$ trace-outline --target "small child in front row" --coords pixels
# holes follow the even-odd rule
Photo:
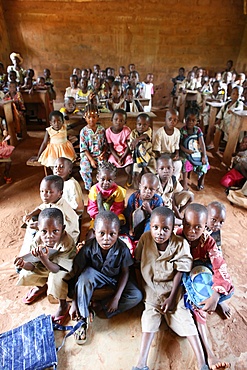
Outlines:
[[[98,182],[94,185],[91,188],[88,195],[88,202],[87,211],[91,218],[90,229],[92,229],[94,225],[94,220],[96,216],[99,212],[106,211],[110,211],[114,213],[118,216],[121,225],[124,225],[126,221],[124,215],[126,190],[120,186],[116,184],[115,180],[116,180],[117,169],[115,165],[110,162],[104,161],[99,164],[96,178]]]
[[[133,182],[134,188],[138,188],[140,180],[141,172],[149,172],[156,173],[156,165],[155,156],[152,149],[152,130],[150,126],[151,119],[147,113],[142,113],[138,115],[136,122],[136,129],[132,130],[129,138],[129,147],[132,152],[133,162]]]
[[[233,293],[234,288],[232,284],[230,276],[227,270],[227,266],[222,254],[222,252],[217,246],[215,241],[206,230],[206,226],[208,218],[208,211],[203,205],[196,203],[192,203],[186,208],[183,221],[183,229],[178,231],[177,233],[185,238],[189,243],[193,260],[193,267],[204,266],[209,268],[213,274],[212,279],[213,283],[212,288],[213,292],[211,296],[204,300],[200,301],[200,307],[197,306],[188,302],[195,319],[207,357],[207,361],[210,369],[223,369],[228,368],[231,364],[217,359],[212,350],[209,344],[206,331],[206,323],[207,313],[212,314],[216,309],[217,305],[229,298]]]
[[[138,240],[141,234],[146,231],[150,230],[150,217],[153,210],[154,209],[160,206],[163,206],[163,201],[160,195],[157,194],[158,182],[158,178],[153,173],[147,173],[141,176],[141,180],[139,186],[139,190],[135,192],[129,197],[127,207],[125,212],[128,225],[129,229],[129,235],[133,237]],[[135,226],[134,216],[137,212],[141,213],[140,218],[140,222],[137,229],[135,231]]]
[[[158,130],[153,141],[153,150],[157,158],[163,154],[170,154],[173,160],[174,171],[174,175],[178,181],[180,176],[182,165],[182,163],[179,157],[179,152],[180,134],[179,129],[175,127],[178,123],[178,112],[173,109],[169,109],[166,113],[165,122],[164,126],[159,129]]]
[[[45,136],[38,153],[38,161],[44,166],[49,167],[53,167],[55,162],[57,158],[61,157],[65,157],[69,159],[73,162],[76,158],[76,154],[73,147],[72,143],[67,139],[67,130],[66,125],[64,122],[64,118],[62,113],[58,111],[54,111],[49,114],[50,127],[46,128]]]
[[[204,187],[205,176],[209,168],[208,160],[206,153],[206,149],[202,131],[197,125],[199,117],[199,110],[195,108],[191,108],[186,111],[186,118],[185,116],[186,125],[180,129],[180,147],[183,157],[182,162],[183,184],[183,188],[188,191],[188,173],[192,171],[196,172],[198,175],[198,179],[197,190],[201,190],[205,188]]]
[[[17,257],[14,262],[16,267],[21,269],[20,275],[17,284],[19,286],[34,286],[23,299],[23,303],[30,304],[39,297],[47,292],[48,298],[51,296],[59,300],[59,306],[57,312],[52,317],[52,321],[62,325],[69,315],[69,306],[66,300],[68,292],[68,285],[63,279],[67,273],[71,271],[73,259],[77,253],[73,239],[66,233],[65,228],[63,214],[58,208],[47,208],[40,213],[38,221],[38,232],[30,248],[32,256],[37,258],[37,262],[31,262],[25,261],[25,257]],[[49,247],[57,251],[53,254],[49,254]]]
[[[80,111],[76,106],[76,101],[74,97],[68,97],[64,99],[64,107],[60,108],[60,111],[63,115],[67,125],[69,125],[70,116],[76,114],[80,113]]]
[[[181,285],[182,273],[191,271],[192,259],[188,243],[180,237],[173,234],[174,224],[174,216],[172,211],[166,207],[157,207],[152,213],[150,223],[150,230],[142,235],[135,251],[135,258],[140,267],[140,271],[136,269],[138,281],[141,280],[143,289],[145,294],[145,309],[143,312],[141,321],[142,327],[142,337],[140,353],[137,365],[132,368],[132,370],[149,370],[147,363],[148,356],[155,333],[158,332],[161,322],[163,316],[171,329],[180,336],[187,337],[192,347],[197,359],[199,369],[204,370],[208,369],[196,327],[190,312],[184,306],[183,293]]]
[[[53,171],[54,175],[61,176],[64,181],[63,193],[62,196],[74,210],[79,216],[83,214],[84,208],[83,196],[81,187],[77,180],[72,177],[71,176],[73,165],[72,161],[67,158],[63,157],[59,157],[56,161],[54,165]]]
[[[118,238],[120,227],[120,222],[118,216],[109,211],[99,212],[94,221],[95,234],[95,238],[88,240],[76,256],[74,260],[72,272],[67,278],[69,286],[69,296],[73,299],[70,311],[71,319],[82,321],[82,326],[74,333],[74,337],[77,344],[84,344],[87,338],[87,319],[90,313],[90,303],[94,290],[105,286],[109,286],[114,289],[114,294],[107,299],[100,301],[101,307],[104,311],[107,318],[111,317],[134,307],[142,300],[142,294],[133,281],[129,278],[129,267],[134,263],[129,250],[125,243]]]
[[[102,162],[106,157],[107,144],[106,139],[105,130],[103,126],[98,122],[99,116],[98,110],[97,106],[92,104],[88,104],[85,108],[84,116],[87,123],[86,127],[83,127],[80,133],[80,154],[81,158],[80,165],[80,174],[84,183],[85,189],[89,191],[92,185],[92,175],[93,169],[97,168],[100,162]]]
[[[59,176],[54,175],[49,175],[42,179],[40,186],[40,195],[42,203],[31,212],[27,214],[23,217],[23,222],[27,224],[27,228],[23,244],[20,252],[20,256],[29,252],[29,247],[32,242],[33,238],[36,233],[37,227],[38,225],[37,218],[43,209],[48,208],[57,208],[61,210],[64,216],[64,223],[66,228],[66,232],[72,237],[76,244],[79,234],[79,229],[78,216],[76,213],[63,197],[62,199],[64,180]]]
[[[132,175],[133,161],[130,150],[128,144],[129,137],[131,132],[130,127],[126,126],[127,116],[126,112],[122,109],[118,109],[113,111],[112,118],[112,126],[106,129],[106,136],[110,152],[111,153],[108,159],[108,161],[114,164],[118,168],[124,168],[128,176],[126,183],[126,187],[130,187],[132,184]]]
[[[181,224],[181,220],[183,219],[183,213],[186,208],[194,199],[194,195],[191,191],[183,190],[183,187],[173,174],[173,160],[169,155],[165,154],[160,156],[157,160],[157,175],[159,182],[157,192],[162,198],[165,206],[173,210],[175,217],[176,217],[175,222],[177,224]]]

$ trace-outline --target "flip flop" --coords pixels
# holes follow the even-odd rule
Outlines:
[[[147,366],[145,366],[141,368],[136,367],[132,367],[132,370],[149,370],[149,367]]]
[[[66,320],[67,319],[69,315],[70,305],[68,305],[68,307],[64,315],[58,316],[56,319],[54,314],[53,316],[52,314],[52,322],[56,324],[63,325]]]
[[[79,345],[83,345],[87,340],[87,323],[84,318],[83,320],[82,318],[81,322],[81,326],[74,332],[74,338],[75,342]]]
[[[47,289],[47,285],[44,286],[39,288],[39,290],[37,290],[37,287],[34,287],[29,290],[29,291],[23,299],[22,298],[23,303],[28,304],[29,304],[36,300],[37,298],[46,293]]]

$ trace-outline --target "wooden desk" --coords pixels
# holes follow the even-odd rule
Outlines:
[[[182,123],[184,118],[185,112],[185,108],[187,100],[188,101],[196,101],[197,99],[197,97],[198,91],[194,90],[186,90],[184,94],[184,92],[178,93],[178,97],[182,100],[179,105],[179,119]]]
[[[210,106],[209,120],[209,124],[206,139],[206,146],[208,146],[212,144],[212,136],[213,138],[212,131],[213,131],[215,122],[216,116],[219,110],[225,103],[223,102],[214,102],[206,101],[206,105]]]
[[[243,131],[247,131],[247,110],[242,110],[244,111],[237,111],[232,113],[232,117],[231,122],[229,128],[229,134],[227,143],[223,156],[223,162],[229,167],[231,163],[232,155],[235,152],[240,132]]]
[[[23,97],[25,105],[28,104],[40,104],[44,107],[46,122],[47,128],[49,125],[49,115],[51,111],[49,95],[47,90],[36,90],[31,93],[30,95],[28,91],[22,91],[21,93]]]
[[[85,100],[81,99],[82,100],[76,100],[76,107],[79,109],[84,109],[86,104],[88,104],[88,100],[86,98]],[[138,99],[142,106],[145,107],[143,106],[148,106],[150,101],[150,99],[143,98],[139,98],[141,99]],[[100,100],[100,101],[103,105],[106,104],[107,99],[102,99],[104,100]]]
[[[0,105],[0,116],[6,120],[7,128],[8,132],[11,137],[10,140],[10,144],[14,146],[16,146],[18,143],[14,127],[14,121],[12,107],[12,100],[8,100],[10,101],[1,102]]]

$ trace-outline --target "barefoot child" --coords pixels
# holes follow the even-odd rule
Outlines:
[[[84,344],[87,338],[87,319],[89,316],[90,303],[94,290],[106,286],[111,286],[114,290],[113,295],[107,299],[101,302],[101,306],[104,311],[107,318],[130,309],[137,305],[142,300],[142,294],[129,277],[129,267],[134,263],[127,245],[118,238],[120,226],[120,222],[117,216],[108,210],[100,213],[96,216],[94,224],[95,230],[95,238],[88,240],[83,248],[82,247],[74,260],[72,272],[70,275],[72,278],[69,282],[69,296],[73,299],[70,311],[71,319],[82,321],[82,326],[74,334],[75,340],[77,344]]]
[[[27,294],[23,299],[23,303],[30,304],[39,297],[47,292],[48,299],[50,295],[59,300],[59,306],[57,312],[52,317],[53,322],[57,323],[62,325],[68,316],[70,307],[66,301],[68,289],[67,283],[62,280],[71,269],[73,259],[76,253],[75,245],[72,238],[66,233],[62,211],[56,208],[47,208],[42,211],[39,216],[38,225],[39,230],[31,246],[31,255],[36,258],[36,262],[29,262],[24,259],[27,257],[17,257],[14,262],[15,266],[22,269],[18,280],[17,285],[22,286],[29,286],[36,285]],[[52,254],[49,249],[57,250]]]
[[[209,344],[206,331],[206,323],[207,313],[210,314],[216,310],[217,304],[229,298],[233,293],[234,289],[228,272],[226,263],[223,258],[222,253],[217,246],[215,241],[208,233],[205,229],[208,218],[208,211],[202,204],[192,203],[186,208],[183,223],[183,230],[179,230],[179,234],[185,238],[189,243],[193,260],[193,268],[192,273],[196,272],[195,267],[198,266],[202,269],[208,268],[210,274],[212,274],[212,287],[211,296],[206,299],[198,298],[199,302],[195,303],[188,302],[195,318],[202,342],[206,352],[208,365],[209,365],[210,369],[224,369],[229,367],[229,363],[217,359],[212,350]],[[182,278],[189,296],[188,285],[191,279],[191,275],[187,274]]]
[[[162,197],[165,206],[173,210],[175,217],[176,217],[175,222],[176,224],[181,225],[181,221],[183,218],[183,213],[186,208],[194,199],[194,194],[190,191],[183,190],[183,187],[173,174],[173,160],[169,155],[165,154],[160,156],[157,160],[157,175],[159,182],[157,193]]]
[[[185,310],[181,285],[182,272],[190,272],[192,264],[192,259],[188,243],[181,238],[173,234],[174,222],[174,216],[172,211],[165,207],[157,207],[152,213],[150,223],[150,230],[142,235],[135,251],[135,258],[140,267],[140,271],[136,270],[142,282],[143,289],[145,293],[145,309],[142,315],[141,323],[142,325],[142,339],[139,357],[137,364],[132,370],[148,370],[147,361],[150,348],[155,334],[159,329],[161,322],[163,316],[168,326],[180,336],[187,337],[195,353],[197,360],[199,369],[204,370],[208,369],[205,360],[202,347],[199,338],[197,330],[189,310]]]
[[[69,158],[59,157],[56,161],[54,165],[53,171],[54,175],[61,176],[64,181],[63,194],[62,196],[75,211],[78,215],[82,215],[84,208],[83,196],[81,187],[77,180],[72,177],[71,176],[73,165],[72,161]]]
[[[109,148],[111,153],[108,160],[112,163],[118,168],[125,168],[125,171],[128,175],[126,183],[126,187],[130,187],[132,184],[132,167],[133,161],[128,144],[128,140],[131,132],[130,128],[126,124],[127,116],[126,112],[122,109],[118,109],[113,112],[112,117],[112,126],[106,129],[106,136]]]
[[[76,155],[72,144],[67,138],[67,131],[66,124],[64,124],[64,119],[62,113],[58,111],[54,111],[49,114],[50,127],[46,128],[45,136],[38,153],[38,161],[44,166],[49,167],[53,167],[55,162],[57,158],[62,157],[69,158],[72,162],[76,159]]]

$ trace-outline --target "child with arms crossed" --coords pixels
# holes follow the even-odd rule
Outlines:
[[[192,259],[188,243],[181,238],[173,235],[174,221],[174,216],[172,211],[165,207],[157,207],[152,213],[150,223],[150,230],[142,235],[135,251],[135,258],[140,267],[140,271],[136,270],[139,276],[138,280],[142,282],[143,289],[145,294],[145,309],[142,315],[142,339],[139,357],[137,364],[132,370],[149,370],[147,363],[148,356],[155,333],[158,332],[162,317],[164,316],[169,327],[179,335],[187,337],[195,353],[197,360],[199,369],[204,370],[208,369],[205,360],[203,351],[195,324],[189,310],[186,310],[184,306],[183,295],[180,284],[183,272],[190,271],[192,264]]]
[[[212,291],[212,295],[207,299],[200,301],[199,305],[188,302],[194,316],[207,357],[207,361],[210,369],[224,369],[230,367],[229,363],[217,359],[217,358],[212,351],[207,337],[206,324],[207,313],[212,314],[216,309],[217,305],[229,298],[233,293],[234,288],[233,287],[229,273],[227,271],[227,266],[222,254],[222,251],[218,248],[214,239],[210,236],[206,230],[206,225],[208,218],[208,213],[206,207],[197,203],[192,203],[186,208],[183,223],[183,229],[178,231],[177,233],[185,238],[189,243],[193,260],[193,267],[204,266],[208,268],[212,271]],[[183,278],[183,281],[187,290],[190,277],[191,276],[186,274]]]
[[[53,322],[57,323],[62,325],[68,316],[70,307],[66,301],[68,290],[68,285],[62,280],[72,267],[72,261],[76,254],[76,249],[73,239],[66,233],[62,211],[56,208],[47,208],[42,211],[39,216],[38,225],[39,230],[31,246],[31,252],[38,262],[31,262],[25,261],[25,256],[15,258],[15,266],[22,269],[18,280],[17,285],[27,286],[36,285],[27,294],[23,299],[24,303],[29,304],[47,292],[48,298],[51,296],[59,300],[59,306],[57,311],[52,318]],[[49,247],[57,251],[53,254],[49,254]]]
[[[27,228],[26,233],[22,247],[20,253],[20,255],[24,254],[29,252],[29,247],[32,242],[33,237],[36,233],[37,227],[38,225],[37,218],[42,210],[46,208],[57,208],[61,210],[63,214],[64,218],[64,223],[66,228],[66,232],[72,237],[76,244],[79,234],[78,216],[76,213],[63,197],[62,199],[64,180],[59,176],[53,175],[49,175],[42,180],[40,186],[40,196],[43,203],[36,208],[31,212],[27,214],[23,217],[23,222],[27,223]]]
[[[190,191],[183,190],[183,187],[173,174],[173,160],[169,155],[165,154],[160,156],[157,160],[157,175],[159,182],[157,192],[162,198],[165,206],[173,210],[175,217],[176,217],[175,222],[176,224],[181,225],[181,221],[183,218],[183,213],[186,208],[194,199],[194,194]]]
[[[78,215],[82,215],[84,208],[83,196],[81,187],[77,180],[72,177],[71,176],[73,165],[72,161],[67,158],[59,157],[56,161],[54,165],[53,171],[54,175],[60,176],[64,181],[63,194],[62,196],[75,211]]]
[[[182,162],[179,158],[179,152],[180,134],[179,130],[175,127],[178,122],[178,112],[173,109],[169,109],[166,113],[166,115],[164,127],[158,129],[153,142],[153,151],[155,152],[156,158],[163,154],[169,154],[172,156],[174,169],[174,176],[179,180],[180,175],[182,166]]]
[[[107,146],[106,138],[105,134],[105,130],[98,121],[99,115],[97,106],[92,104],[88,104],[85,109],[85,118],[87,125],[81,130],[80,135],[80,154],[81,158],[80,165],[80,174],[84,183],[85,189],[89,191],[92,185],[92,171],[97,168],[98,164],[105,159]]]
[[[130,128],[126,124],[127,116],[126,112],[122,109],[118,109],[113,112],[112,117],[112,126],[106,130],[106,136],[110,151],[109,162],[113,163],[117,168],[125,168],[125,172],[126,172],[128,176],[127,178],[126,187],[130,187],[132,184],[132,167],[133,161],[127,141],[128,141],[131,132]]]
[[[140,291],[129,277],[129,267],[134,263],[127,245],[118,238],[120,226],[119,218],[113,213],[109,211],[103,211],[96,216],[94,224],[95,232],[95,238],[88,240],[83,248],[82,247],[74,260],[72,272],[68,277],[69,289],[69,296],[73,299],[70,314],[72,319],[82,321],[82,325],[74,334],[75,340],[77,344],[84,344],[87,338],[87,319],[89,316],[90,303],[94,290],[106,286],[110,286],[114,288],[114,294],[107,300],[101,301],[102,308],[108,318],[132,308],[138,304],[142,299],[142,295]]]
[[[135,189],[138,188],[142,171],[143,172],[149,172],[156,173],[156,165],[155,158],[154,154],[152,150],[152,130],[150,126],[151,120],[147,113],[142,113],[138,115],[136,122],[136,129],[132,130],[129,139],[129,147],[132,152],[133,162],[133,185]]]

